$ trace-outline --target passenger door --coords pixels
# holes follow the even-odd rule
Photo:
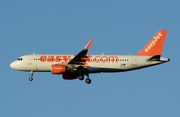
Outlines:
[[[136,56],[132,56],[132,61],[131,66],[137,66],[137,57]]]
[[[28,65],[32,65],[32,60],[33,58],[30,54],[27,59],[27,63]]]

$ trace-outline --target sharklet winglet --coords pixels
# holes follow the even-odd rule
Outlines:
[[[91,39],[87,44],[84,49],[84,50],[88,50],[90,47],[92,43],[93,39]]]

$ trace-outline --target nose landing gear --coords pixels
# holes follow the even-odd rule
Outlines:
[[[34,71],[31,71],[30,74],[29,81],[33,81],[33,77]]]
[[[31,77],[29,77],[29,81],[33,81],[33,78]]]

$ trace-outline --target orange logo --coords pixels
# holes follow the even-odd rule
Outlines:
[[[43,62],[59,62],[66,63],[70,60],[72,59],[70,57],[72,56],[46,56],[44,55],[40,57],[40,61]]]
[[[88,63],[92,62],[93,63],[101,63],[99,62],[104,63],[111,63],[109,62],[113,63],[115,62],[117,63],[119,58],[117,57],[119,56],[96,56],[92,57],[91,55],[88,55],[86,61]],[[40,56],[40,61],[43,62],[56,62],[63,63],[67,63],[72,59],[71,56],[50,56],[42,55],[44,56]]]
[[[156,45],[156,44],[160,38],[162,36],[164,36],[160,33],[158,33],[158,35],[154,37],[154,38],[148,46],[146,47],[145,52],[148,52],[152,47]]]

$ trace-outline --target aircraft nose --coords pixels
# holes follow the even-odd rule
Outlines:
[[[13,61],[10,65],[11,68],[14,69],[15,69],[15,63]]]

